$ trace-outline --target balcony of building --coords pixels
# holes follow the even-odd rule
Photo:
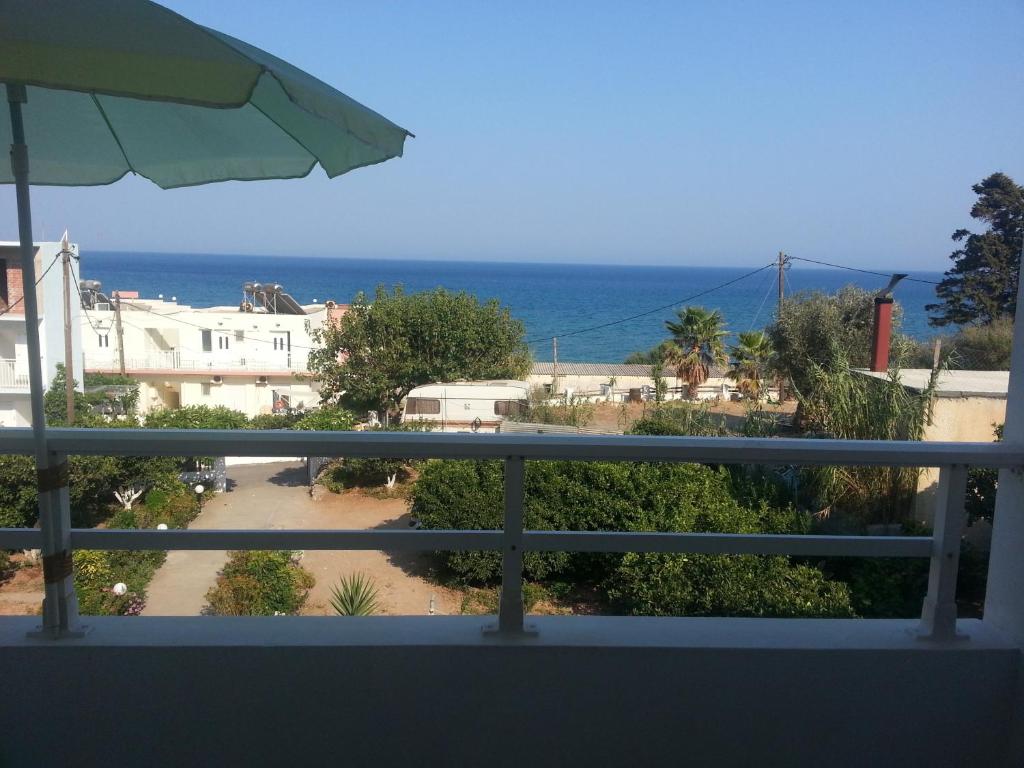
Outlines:
[[[28,393],[29,389],[29,383],[27,370],[23,370],[23,366],[15,359],[0,359],[0,393],[8,394],[21,393]]]
[[[1020,646],[1024,635],[1024,521],[1021,516],[1024,445],[1010,440],[994,444],[605,436],[105,430],[53,429],[48,434],[49,459],[58,468],[66,455],[286,455],[472,458],[504,461],[504,522],[502,530],[239,531],[70,529],[66,478],[48,469],[42,528],[0,530],[0,547],[40,548],[50,564],[43,617],[0,618],[0,672],[11,694],[0,699],[5,735],[0,755],[13,765],[172,764],[351,764],[646,765],[1019,765],[1021,756]],[[935,466],[941,477],[934,532],[912,537],[543,531],[523,530],[525,464],[559,459],[788,465]],[[503,556],[501,600],[497,616],[195,618],[76,617],[69,559],[75,549],[175,549],[494,550]],[[927,599],[917,620],[856,620],[527,616],[522,601],[522,555],[538,551],[714,553],[923,558],[931,560]],[[955,589],[967,467],[996,467],[1001,473],[985,617],[958,621]],[[31,453],[31,432],[9,429],[0,441],[4,453]]]
[[[127,375],[165,374],[170,373],[220,375],[251,374],[300,373],[305,371],[305,359],[289,353],[261,356],[212,354],[189,354],[178,351],[150,352],[144,355],[125,355],[124,370]],[[98,353],[94,352],[86,353],[84,359],[85,369],[90,372],[117,373],[121,371],[121,362],[116,349],[111,352]]]

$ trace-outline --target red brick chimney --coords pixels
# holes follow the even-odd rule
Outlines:
[[[892,324],[892,314],[894,301],[891,296],[876,296],[874,300],[874,316],[870,365],[870,370],[874,372],[884,372],[888,371]]]
[[[909,275],[902,273],[894,273],[891,277],[889,284],[875,295],[870,368],[871,372],[888,372],[892,327],[892,317],[894,300],[892,296],[892,292],[896,285]]]

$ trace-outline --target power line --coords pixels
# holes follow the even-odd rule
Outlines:
[[[892,276],[892,273],[887,273],[841,265],[818,260],[803,257],[793,256],[789,256],[790,259],[812,263],[824,266],[888,278]],[[939,281],[934,281],[921,278],[916,278],[907,276],[905,280],[935,285],[939,285]]]
[[[767,283],[767,289],[760,305],[751,322],[748,330],[753,330],[759,316],[765,305],[773,287],[775,280],[770,277]]]
[[[549,336],[526,340],[527,344],[550,340],[555,337],[562,338],[578,335],[613,326],[670,309],[679,305],[684,304],[726,287],[771,268],[775,267],[777,263],[773,262],[735,278],[692,295],[675,301],[671,303],[627,317],[593,326],[572,331],[553,334]]]
[[[58,253],[40,276],[34,284],[37,289],[50,270],[55,265],[61,254]],[[24,289],[22,295],[22,296],[13,303],[8,306],[0,312],[0,316],[8,313],[24,300]]]

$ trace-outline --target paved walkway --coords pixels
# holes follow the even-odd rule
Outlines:
[[[189,527],[196,529],[362,529],[388,527],[405,528],[409,523],[404,499],[378,499],[356,493],[328,494],[316,501],[309,496],[305,481],[305,468],[301,461],[230,467],[228,473],[231,490],[207,502],[202,513]],[[427,615],[433,598],[435,613],[459,613],[460,602],[458,594],[437,586],[422,578],[427,566],[426,556],[370,551],[364,552],[308,551],[301,562],[316,578],[304,614],[332,614],[329,602],[331,588],[343,574],[359,571],[368,575],[378,587],[382,613],[404,615]],[[143,615],[198,615],[206,605],[205,597],[227,557],[224,551],[172,551],[151,582]]]

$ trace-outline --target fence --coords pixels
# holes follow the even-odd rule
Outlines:
[[[930,558],[928,590],[921,616],[921,635],[940,641],[952,640],[956,633],[955,593],[968,466],[1016,469],[1024,465],[1024,449],[1005,443],[958,443],[789,439],[703,438],[573,435],[490,435],[383,432],[275,432],[189,430],[63,429],[48,431],[49,469],[40,473],[48,492],[42,494],[41,529],[0,529],[0,548],[41,548],[48,567],[43,629],[54,638],[74,632],[77,620],[71,570],[72,549],[156,550],[287,549],[501,551],[503,562],[498,620],[495,629],[503,637],[523,633],[522,566],[524,551],[633,552]],[[69,454],[145,456],[217,455],[488,459],[504,460],[504,522],[502,530],[142,530],[70,529],[66,473],[60,482],[52,482]],[[908,537],[632,532],[532,531],[523,528],[525,462],[552,460],[676,462],[700,462],[733,464],[939,467],[939,494],[933,535]],[[0,453],[32,454],[33,444],[30,430],[14,429],[2,432]]]

